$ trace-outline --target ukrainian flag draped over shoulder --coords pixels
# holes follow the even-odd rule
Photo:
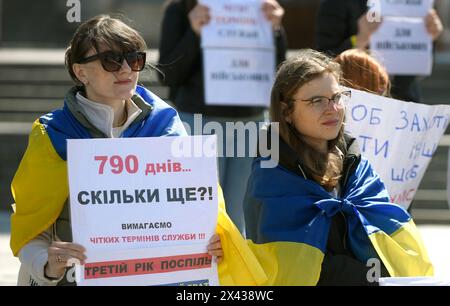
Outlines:
[[[268,277],[266,285],[316,285],[319,279],[322,263],[326,249],[331,219],[338,211],[343,211],[347,216],[348,240],[351,248],[356,257],[365,264],[370,258],[381,258],[391,276],[433,276],[433,268],[417,229],[411,217],[403,208],[390,202],[384,185],[367,160],[363,158],[354,173],[349,177],[341,198],[335,199],[328,192],[315,182],[303,178],[281,167],[261,169],[260,165],[261,159],[257,159],[254,163],[248,187],[248,200],[245,207],[248,242]]]
[[[51,226],[55,221],[61,212],[68,195],[67,171],[66,162],[60,158],[53,147],[49,137],[44,126],[37,120],[33,125],[29,138],[28,147],[13,180],[11,190],[16,203],[15,206],[15,211],[11,218],[11,236],[10,245],[14,255],[17,256],[19,251],[27,242],[31,240]]]
[[[50,227],[60,215],[68,196],[68,184],[66,158],[66,140],[91,138],[88,131],[74,116],[65,104],[64,108],[43,116],[34,122],[29,138],[28,147],[12,182],[12,191],[15,201],[15,211],[11,218],[11,248],[15,256],[25,244]],[[264,272],[245,240],[227,215],[225,209],[223,196],[219,185],[219,209],[217,231],[220,235],[225,255],[224,260],[219,266],[219,279],[221,285],[258,285],[264,283],[266,279]],[[142,120],[134,123],[124,132],[124,137],[146,137],[187,135],[174,109],[169,106],[149,91],[138,86],[137,93],[151,108],[151,113]]]
[[[88,129],[77,120],[68,107],[68,99],[74,100],[75,92],[73,88],[66,97],[64,108],[45,115],[34,122],[29,138],[28,146],[24,156],[14,177],[11,188],[15,203],[15,211],[11,218],[11,236],[10,245],[15,257],[26,243],[50,227],[56,220],[60,214],[68,197],[68,184],[66,158],[66,147],[67,139],[84,139],[91,138]],[[124,137],[147,137],[187,135],[181,122],[175,110],[152,93],[144,88],[137,85],[136,91],[138,102],[145,109],[146,115],[132,123],[127,130],[123,132]]]

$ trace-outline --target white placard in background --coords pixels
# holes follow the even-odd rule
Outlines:
[[[430,75],[432,70],[432,39],[426,30],[423,19],[399,18],[385,18],[379,28],[371,37],[370,47],[375,58],[386,67],[388,74],[393,75]]]
[[[373,9],[379,8],[382,16],[387,16],[410,17],[425,17],[430,9],[433,7],[434,0],[368,0],[368,6],[375,8]]]
[[[450,116],[450,105],[438,105],[434,106],[396,100],[352,89],[352,96],[350,104],[347,108],[346,120],[346,131],[357,139],[363,155],[368,159],[387,187],[392,202],[399,204],[407,209],[413,199],[421,180],[432,157],[437,149],[440,140],[448,125]]]
[[[243,49],[233,50],[208,48],[204,50],[204,68],[205,96],[206,104],[215,105],[265,106],[269,106],[271,88],[273,83],[275,70],[275,60],[273,51],[259,50],[247,50]]]
[[[262,0],[202,0],[201,3],[209,7],[211,19],[209,23],[202,27],[201,40],[202,48],[211,47],[235,48],[272,49],[274,44],[272,25],[265,17],[262,10]]]

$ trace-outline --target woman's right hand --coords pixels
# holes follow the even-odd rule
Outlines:
[[[189,12],[188,16],[190,23],[191,27],[196,34],[200,36],[201,30],[201,28],[205,25],[209,23],[210,19],[209,8],[206,6],[199,4],[198,4]]]
[[[53,242],[48,249],[48,261],[45,267],[45,276],[58,279],[64,275],[66,267],[71,265],[74,262],[69,262],[69,260],[79,261],[80,265],[84,265],[87,258],[84,254],[86,250],[80,245],[72,243],[57,241],[53,241]]]

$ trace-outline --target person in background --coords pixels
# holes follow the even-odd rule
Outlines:
[[[235,157],[219,157],[219,180],[224,192],[227,212],[240,231],[244,232],[244,225],[242,205],[246,181],[250,173],[251,159],[246,152],[246,157],[236,157],[236,147],[245,145],[241,143],[237,144],[235,135],[226,133],[226,123],[242,122],[246,124],[250,122],[265,122],[264,116],[265,108],[261,107],[237,106],[210,106],[205,104],[202,50],[200,44],[202,27],[207,24],[211,18],[208,7],[199,3],[195,0],[172,0],[167,2],[162,23],[159,51],[160,56],[158,68],[163,72],[162,82],[170,87],[170,99],[174,104],[179,112],[182,121],[189,125],[194,134],[194,114],[202,114],[203,126],[209,122],[219,122],[224,132],[222,146],[222,153],[227,152],[227,148],[233,146]],[[287,47],[286,39],[281,22],[284,15],[284,10],[276,0],[265,0],[261,8],[272,25],[276,52],[276,63],[280,63],[284,60]],[[249,142],[246,137],[245,149],[256,152],[256,148],[249,148]]]
[[[318,51],[325,52],[332,56],[336,56],[348,49],[355,48],[366,50],[369,46],[371,36],[379,27],[381,22],[369,22],[366,16],[367,8],[367,0],[321,0],[316,21],[316,47]],[[422,102],[419,80],[417,76],[391,76],[392,87],[391,92],[393,98],[406,101],[418,102]],[[443,31],[442,22],[434,9],[432,9],[425,18],[425,23],[427,30],[434,42]]]
[[[336,62],[340,64],[343,76],[341,85],[383,96],[390,96],[390,81],[387,72],[383,66],[365,50],[357,49],[350,49],[341,53],[335,58]]]

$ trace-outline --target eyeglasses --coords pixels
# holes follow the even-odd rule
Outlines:
[[[314,109],[321,112],[325,111],[329,107],[330,103],[334,103],[332,104],[338,109],[343,109],[345,106],[349,101],[351,97],[351,91],[345,91],[337,93],[330,98],[322,96],[317,96],[310,99],[304,100],[299,100],[305,102],[309,102],[308,105],[309,105]]]
[[[105,51],[85,58],[77,62],[80,64],[82,64],[97,60],[98,58],[101,62],[102,66],[105,71],[111,72],[115,72],[120,70],[125,59],[132,71],[142,71],[145,67],[146,57],[146,53],[144,52],[135,51],[126,53],[122,53],[113,51]]]

